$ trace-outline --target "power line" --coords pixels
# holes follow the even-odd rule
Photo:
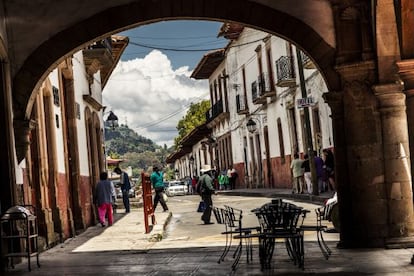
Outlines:
[[[206,36],[188,37],[155,37],[137,36],[127,36],[131,38],[146,39],[163,40],[178,40],[193,39],[197,39],[212,38],[216,38],[216,36],[214,36],[208,35],[210,36]]]
[[[142,126],[135,128],[136,130],[140,130],[145,129],[152,126],[159,124],[171,118],[184,111],[194,103],[192,102],[189,103],[182,108],[171,113],[155,121],[151,122],[148,123]],[[210,93],[205,93],[199,97],[193,98],[197,100],[202,100],[203,98],[209,94]]]
[[[192,49],[174,48],[160,47],[153,45],[147,45],[135,42],[129,42],[129,44],[146,48],[160,50],[168,51],[185,52],[207,52],[221,50],[224,48],[220,48],[200,49]],[[255,43],[261,41],[267,37],[263,37],[265,38],[257,39],[257,40],[244,43],[232,46],[230,46],[227,48],[239,47]]]

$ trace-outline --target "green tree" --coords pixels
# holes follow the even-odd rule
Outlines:
[[[210,100],[204,100],[196,104],[192,103],[189,109],[184,117],[179,121],[177,125],[178,135],[174,140],[175,147],[177,148],[182,139],[195,128],[201,125],[206,122],[206,113],[210,107]]]

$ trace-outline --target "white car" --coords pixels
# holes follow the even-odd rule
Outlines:
[[[186,195],[188,192],[188,187],[184,181],[170,181],[168,184],[168,185],[165,190],[167,196],[184,195]]]

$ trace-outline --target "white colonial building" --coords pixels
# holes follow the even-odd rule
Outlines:
[[[290,163],[295,152],[303,155],[313,148],[320,154],[323,148],[333,148],[332,126],[330,116],[330,109],[323,99],[323,94],[328,91],[322,76],[309,58],[291,43],[279,37],[234,23],[224,23],[218,35],[230,40],[226,48],[205,54],[192,74],[193,79],[209,79],[211,108],[206,115],[207,119],[206,125],[212,132],[201,140],[203,145],[211,155],[196,166],[210,164],[220,171],[233,167],[237,170],[239,176],[236,187],[243,188],[284,188],[291,187]],[[199,152],[200,143],[194,143],[193,148],[181,154],[181,160],[189,159],[190,152]],[[310,124],[312,145],[308,147],[306,127],[306,122]],[[180,165],[180,160],[172,158],[176,167]],[[306,120],[306,107],[309,112],[309,120]],[[301,83],[301,71],[304,75]]]
[[[17,181],[20,188],[16,196],[18,204],[35,206],[39,224],[39,233],[44,246],[51,246],[68,238],[96,223],[96,214],[93,201],[93,192],[101,171],[106,170],[104,146],[104,124],[103,117],[105,109],[102,105],[102,91],[109,77],[128,43],[128,38],[121,36],[113,36],[88,46],[63,59],[45,78],[34,98],[30,116],[31,122],[29,149],[26,156],[16,169]]]

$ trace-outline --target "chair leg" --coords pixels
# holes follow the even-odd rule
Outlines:
[[[321,229],[320,229],[317,234],[318,242],[320,247],[323,254],[326,259],[327,261],[332,252],[326,243],[323,237],[323,234]]]
[[[240,242],[236,249],[236,251],[235,251],[233,256],[235,259],[232,265],[232,269],[233,271],[237,269],[236,268],[238,264],[243,250],[242,245],[242,239],[240,239]]]

